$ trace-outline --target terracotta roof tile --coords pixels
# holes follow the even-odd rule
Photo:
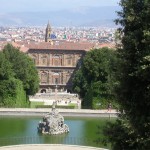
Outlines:
[[[12,42],[13,46],[20,48],[21,51],[26,52],[30,49],[34,49],[41,50],[45,49],[48,50],[83,50],[88,51],[94,48],[103,48],[101,47],[115,48],[115,44],[109,43],[96,44],[87,42],[74,42],[63,41],[59,42],[54,42],[53,44],[46,42],[41,42],[37,43],[33,42],[28,43],[22,42]]]
[[[19,44],[15,42],[10,43],[15,47],[20,49],[20,51],[25,52],[26,52],[30,49],[29,48],[24,46],[23,44]]]
[[[51,43],[43,42],[44,43],[40,42],[42,43],[26,43],[22,44],[24,43],[20,44],[22,43],[18,44],[20,43],[17,44],[21,45],[23,44],[24,46],[25,47],[29,49],[36,49],[43,50],[41,49],[54,50],[85,50],[90,49],[95,45],[91,43],[81,43],[83,44],[79,43],[67,42],[55,43],[52,45]]]

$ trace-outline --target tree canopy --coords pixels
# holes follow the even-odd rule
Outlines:
[[[103,48],[101,49],[94,49],[88,52],[87,53],[83,60],[82,66],[81,67],[77,72],[74,78],[73,82],[74,87],[73,87],[75,91],[79,93],[79,94],[83,99],[83,106],[85,106],[91,108],[96,108],[96,104],[100,104],[104,106],[106,109],[106,104],[107,106],[109,100],[111,100],[114,96],[112,92],[112,88],[115,82],[113,78],[114,78],[114,74],[116,65],[116,55],[114,50],[113,49]]]
[[[1,51],[0,54],[0,79],[2,80],[6,80],[14,76],[14,75],[11,64],[8,60],[7,62],[7,59],[5,57],[5,56]]]
[[[122,44],[117,50],[120,62],[118,69],[117,79],[119,84],[116,88],[117,97],[116,98],[117,102],[120,104],[122,113],[119,119],[121,120],[114,125],[109,125],[110,132],[106,132],[109,139],[113,144],[113,149],[115,150],[126,149],[130,150],[131,149],[141,150],[150,149],[150,88],[150,77],[149,79],[150,71],[150,30],[149,32],[150,26],[150,4],[148,0],[120,0],[120,6],[122,7],[122,11],[118,12],[119,17],[116,21],[116,23],[122,25],[118,30],[120,33]],[[117,132],[118,129],[122,132]]]
[[[35,94],[38,90],[39,86],[39,79],[37,70],[34,64],[32,59],[27,55],[19,51],[19,49],[13,47],[13,46],[9,44],[4,47],[3,52],[4,53],[7,60],[11,63],[13,71],[15,74],[15,78],[21,80],[23,82],[24,90],[26,91],[27,95],[31,95]]]
[[[39,81],[38,74],[33,62],[29,57],[29,56],[24,53],[20,52],[19,49],[13,47],[12,45],[8,44],[4,47],[4,48],[2,52],[0,52],[0,105],[4,107],[23,107],[27,106],[28,102],[27,101],[27,95],[31,95],[35,94],[38,90],[39,85]]]

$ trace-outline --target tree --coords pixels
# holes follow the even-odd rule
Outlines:
[[[141,150],[150,149],[150,89],[150,80],[149,76],[150,72],[150,22],[149,17],[150,19],[150,4],[148,0],[121,0],[120,3],[122,10],[121,12],[117,12],[120,18],[116,20],[116,23],[121,25],[118,31],[119,31],[122,38],[122,46],[118,48],[118,55],[120,60],[119,71],[117,75],[117,79],[119,82],[118,88],[116,86],[117,100],[121,107],[125,115],[123,115],[119,118],[120,122],[115,124],[116,128],[110,127],[107,131],[110,130],[113,134],[106,134],[109,135],[109,139],[113,144],[113,149],[117,150],[124,149],[128,149],[128,150],[132,149]],[[115,132],[112,131],[117,128],[122,129],[122,135],[115,138]],[[116,145],[121,142],[121,145]]]
[[[5,107],[27,107],[29,103],[28,102],[26,99],[26,94],[23,88],[23,85],[21,81],[17,79],[13,78],[9,78],[11,79],[4,80],[0,80],[0,106]]]
[[[38,91],[39,85],[39,79],[36,67],[35,66],[32,59],[27,55],[19,51],[19,49],[12,46],[13,45],[8,44],[4,47],[3,52],[7,60],[11,63],[12,67],[13,70],[15,74],[15,78],[21,80],[23,82],[24,90],[25,90],[27,95],[33,95]]]
[[[15,73],[13,71],[11,63],[6,59],[4,54],[1,51],[0,54],[0,106],[15,107],[20,107],[27,106],[26,97],[26,95],[23,88],[22,82],[19,80],[14,78]]]
[[[6,80],[14,76],[14,75],[11,64],[10,65],[10,61],[9,63],[5,57],[5,56],[1,51],[0,53],[0,80]]]
[[[108,104],[108,100],[110,100],[113,98],[112,87],[114,83],[113,76],[115,69],[116,64],[115,55],[115,51],[111,49],[105,48],[101,48],[103,49],[94,49],[88,52],[87,53],[83,60],[82,66],[76,74],[73,81],[74,85],[74,90],[79,93],[79,94],[83,99],[83,105],[90,108],[95,108],[95,103],[103,103],[103,105],[106,109],[106,105]]]
[[[4,48],[2,52],[0,52],[0,105],[3,107],[24,107],[28,106],[29,102],[28,101],[28,95],[32,95],[36,93],[38,90],[39,84],[39,80],[37,71],[31,58],[25,54],[19,51],[19,49],[13,47],[12,45],[8,44],[4,47]]]
[[[80,96],[81,97],[83,98],[84,97],[86,92],[87,92],[87,87],[86,89],[87,85],[86,80],[83,74],[82,68],[80,68],[76,73],[73,79],[73,88],[75,92],[77,92]]]

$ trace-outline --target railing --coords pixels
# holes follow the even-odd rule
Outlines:
[[[48,135],[42,135],[44,136],[34,137],[16,137],[4,138],[0,138],[0,146],[16,145],[25,144],[60,144],[73,145],[88,146],[99,147],[103,147],[103,146],[95,142],[94,140],[86,138],[81,138],[67,137],[64,135],[58,135],[54,136]]]

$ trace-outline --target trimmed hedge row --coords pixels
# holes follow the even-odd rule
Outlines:
[[[56,106],[56,108],[70,109],[75,109],[75,106],[68,106],[64,105],[62,106]],[[37,105],[36,108],[52,108],[52,105]]]

